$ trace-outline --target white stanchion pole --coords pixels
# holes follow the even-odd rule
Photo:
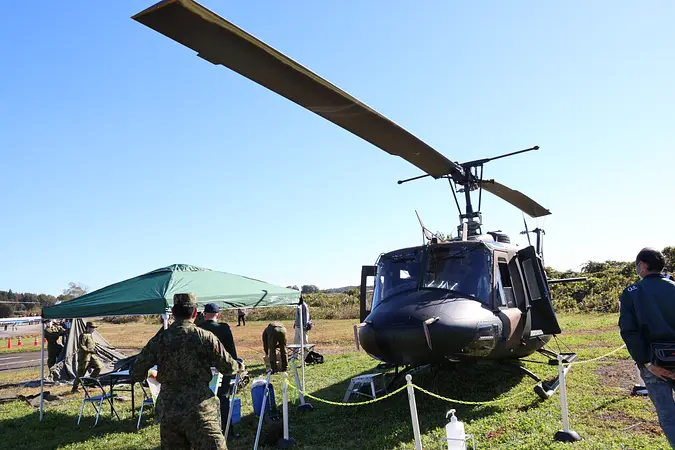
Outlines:
[[[565,374],[562,356],[558,354],[558,367],[560,387],[560,396],[562,416],[562,423],[564,432],[569,432],[569,426],[568,409],[566,393],[566,389]]]
[[[560,406],[562,410],[563,431],[569,434],[570,428],[569,418],[567,410],[567,387],[565,381],[565,368],[563,365],[563,360],[562,355],[558,355],[558,378],[560,381]]]
[[[560,393],[560,398],[563,430],[556,432],[553,440],[565,442],[572,442],[581,440],[580,436],[574,431],[570,430],[569,425],[568,408],[566,390],[566,382],[565,378],[567,370],[565,370],[563,363],[564,360],[562,355],[557,355],[558,365]]]
[[[283,419],[283,439],[288,441],[289,437],[288,412],[288,376],[287,372],[283,372],[283,376],[282,383],[283,381],[282,389],[283,407],[282,405]]]
[[[288,404],[288,376],[287,372],[283,372],[282,377],[282,388],[283,406],[282,404],[283,412],[283,439],[280,439],[277,443],[277,448],[284,449],[290,448],[296,444],[295,439],[291,438],[289,433]]]
[[[264,392],[261,408],[259,420],[254,447],[254,450],[257,450],[259,442],[263,420],[265,413],[266,401],[269,389],[269,385],[271,378],[272,373],[270,369],[267,373],[267,381]]]
[[[43,411],[44,389],[44,363],[45,365],[44,356],[44,346],[45,336],[44,323],[41,319],[41,361],[40,372],[41,376],[40,391],[40,422],[43,418]]]
[[[409,399],[410,410],[412,423],[416,450],[422,450],[421,439],[420,431],[415,398],[414,392],[414,388],[412,384],[412,376],[409,374],[406,375],[407,385],[407,391]]]

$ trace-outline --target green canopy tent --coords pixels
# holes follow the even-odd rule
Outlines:
[[[197,295],[199,307],[207,303],[215,303],[222,309],[269,307],[276,306],[296,306],[301,296],[299,291],[266,283],[262,281],[246,277],[184,264],[176,264],[107,286],[67,302],[44,308],[42,312],[42,319],[93,317],[116,315],[135,315],[164,314],[172,307],[174,293],[193,292]]]
[[[43,308],[41,317],[43,321],[51,319],[94,317],[120,315],[140,315],[165,314],[171,309],[174,294],[179,293],[192,292],[196,294],[200,309],[207,303],[214,303],[223,309],[271,307],[276,306],[298,306],[302,294],[295,289],[285,288],[247,277],[184,264],[175,264],[104,287],[70,301]],[[43,415],[44,354],[44,325],[43,323],[41,380],[40,421]]]

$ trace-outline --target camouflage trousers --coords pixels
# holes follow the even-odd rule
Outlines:
[[[184,449],[227,450],[226,441],[221,430],[221,416],[219,399],[211,393],[211,396],[196,404],[190,405],[190,400],[196,399],[184,391],[180,393],[172,393],[162,390],[157,403],[157,411],[160,424],[160,433],[161,449]],[[196,393],[197,398],[202,397]]]
[[[96,356],[91,355],[83,358],[78,356],[78,360],[77,377],[73,384],[73,390],[76,390],[80,382],[79,378],[86,374],[87,370],[92,369],[92,374],[91,372],[90,377],[94,378],[98,377],[103,366],[99,360]]]
[[[51,344],[48,344],[48,360],[47,364],[50,369],[56,362],[56,360],[60,354],[63,348],[60,344],[57,343],[53,344],[49,343]]]

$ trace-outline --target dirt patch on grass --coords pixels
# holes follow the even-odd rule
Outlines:
[[[610,343],[605,342],[601,341],[594,341],[584,344],[579,344],[572,346],[577,349],[582,348],[610,348],[614,349],[616,346]]]
[[[487,433],[486,436],[487,439],[496,439],[500,437],[506,433],[506,429],[504,427],[500,427]]]
[[[605,332],[618,330],[618,325],[607,325],[609,326],[600,327],[595,329],[565,330],[564,334],[580,335],[595,334],[599,334]]]
[[[594,419],[604,422],[610,427],[622,432],[638,433],[641,434],[654,437],[663,435],[663,433],[657,421],[658,420],[647,420],[634,418],[626,415],[619,411],[610,410],[612,411],[605,410],[601,412],[594,414]]]
[[[663,433],[656,419],[651,420],[639,419],[626,414],[621,410],[599,408],[599,409],[593,412],[594,418],[606,423],[609,426],[623,432],[639,433],[644,435],[655,436],[661,436]],[[625,396],[630,396],[632,389],[635,384],[642,384],[642,380],[638,376],[635,364],[632,360],[621,360],[611,359],[612,365],[601,365],[594,371],[600,378],[602,384],[609,387],[618,388],[623,392]],[[649,401],[648,397],[642,397],[647,401]]]
[[[615,360],[607,359],[607,361],[611,361],[614,363],[610,365],[599,365],[595,371],[602,381],[602,384],[606,386],[620,388],[625,391],[627,395],[630,393],[634,385],[640,383],[641,385],[641,380],[638,379],[635,363],[631,360]]]

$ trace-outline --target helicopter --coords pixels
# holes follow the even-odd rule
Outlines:
[[[458,236],[451,239],[440,239],[429,232],[420,221],[426,241],[423,245],[396,250],[380,255],[375,265],[361,267],[360,320],[357,343],[383,366],[396,368],[396,378],[421,367],[437,366],[469,360],[515,360],[539,352],[549,357],[549,364],[556,365],[558,354],[544,348],[552,337],[562,332],[552,305],[549,284],[578,281],[584,278],[551,280],[546,277],[541,250],[543,230],[536,228],[537,245],[521,248],[511,243],[508,235],[500,231],[482,232],[482,190],[490,192],[533,218],[549,215],[550,211],[522,193],[483,176],[483,166],[490,161],[540,149],[536,146],[502,155],[460,163],[452,161],[400,126],[318,75],[193,0],[163,0],[134,15],[133,19],[191,49],[208,62],[226,67],[358,136],[389,154],[401,157],[425,174],[397,182],[401,184],[427,177],[448,181],[459,212]],[[545,400],[558,388],[558,379],[548,384],[522,366],[516,366],[538,382],[535,391]],[[375,277],[372,305],[366,301],[366,279]],[[474,210],[471,193],[479,190],[478,207]],[[574,361],[576,353],[560,353],[567,362]],[[460,208],[457,193],[464,194],[465,211]]]

